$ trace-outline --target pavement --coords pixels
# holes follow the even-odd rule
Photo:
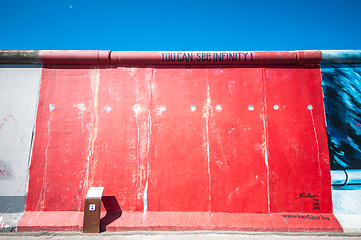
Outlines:
[[[67,239],[84,240],[98,239],[111,240],[115,239],[134,240],[140,240],[144,239],[151,240],[179,240],[184,239],[207,240],[234,240],[238,239],[247,240],[258,240],[262,239],[277,240],[289,239],[300,240],[341,240],[353,239],[351,240],[361,239],[361,234],[329,233],[296,233],[274,232],[250,232],[228,231],[135,231],[113,232],[105,232],[97,234],[85,234],[78,232],[4,232],[0,233],[0,240],[10,239],[11,240],[23,239],[38,240],[63,240]]]

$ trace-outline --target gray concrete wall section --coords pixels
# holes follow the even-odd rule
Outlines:
[[[346,233],[361,233],[361,206],[360,202],[361,196],[361,185],[349,185],[347,186],[333,186],[332,189],[333,208],[334,214]]]
[[[36,118],[38,97],[42,68],[40,65],[0,65],[0,161],[0,213],[14,213],[24,211],[27,188],[29,163],[30,163],[31,147]]]
[[[39,57],[39,51],[37,50],[0,50],[0,64],[42,64],[42,63]]]

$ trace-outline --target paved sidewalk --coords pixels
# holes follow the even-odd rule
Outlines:
[[[108,232],[97,234],[84,234],[80,232],[22,232],[0,233],[0,240],[6,240],[4,239],[15,240],[25,239],[36,240],[63,240],[67,239],[84,240],[98,239],[111,240],[115,239],[134,240],[141,240],[145,239],[150,240],[179,240],[183,239],[206,240],[234,240],[238,239],[247,240],[259,240],[263,239],[276,240],[290,239],[299,240],[340,240],[353,239],[351,240],[361,239],[361,234],[326,233],[277,233],[243,232],[232,232],[210,231],[198,231],[176,232],[140,231],[136,231],[134,232]]]

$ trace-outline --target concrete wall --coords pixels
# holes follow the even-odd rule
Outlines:
[[[10,223],[16,227],[26,204],[27,213],[19,226],[29,230],[49,224],[49,230],[60,229],[51,227],[68,221],[71,230],[76,222],[80,222],[86,193],[89,186],[105,186],[103,210],[127,212],[113,229],[126,229],[130,226],[148,228],[160,225],[177,228],[184,222],[186,227],[247,229],[243,223],[250,223],[251,229],[306,230],[326,229],[338,232],[342,228],[333,216],[333,211],[346,231],[357,231],[360,227],[359,186],[333,186],[331,195],[330,162],[333,169],[358,169],[360,165],[359,125],[360,91],[360,68],[357,64],[345,65],[359,61],[359,52],[346,51],[346,57],[339,52],[323,51],[324,61],[320,68],[321,55],[319,51],[303,52],[191,53],[128,53],[104,51],[32,51],[30,60],[20,58],[25,53],[16,51],[7,53],[5,62],[15,58],[23,61],[48,62],[44,65],[1,65],[0,70],[0,196],[0,223],[2,229]],[[230,56],[237,59],[228,61]],[[187,61],[195,65],[185,65]]]
[[[1,98],[0,105],[0,212],[3,213],[23,212],[27,192],[28,170],[30,162],[32,142],[35,129],[35,118],[37,110],[38,94],[42,68],[40,66],[16,65],[0,65],[0,94]]]

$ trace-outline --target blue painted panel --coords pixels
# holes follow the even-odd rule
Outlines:
[[[331,169],[361,169],[361,65],[347,65],[325,65],[321,68],[325,107],[330,157],[331,165]]]

